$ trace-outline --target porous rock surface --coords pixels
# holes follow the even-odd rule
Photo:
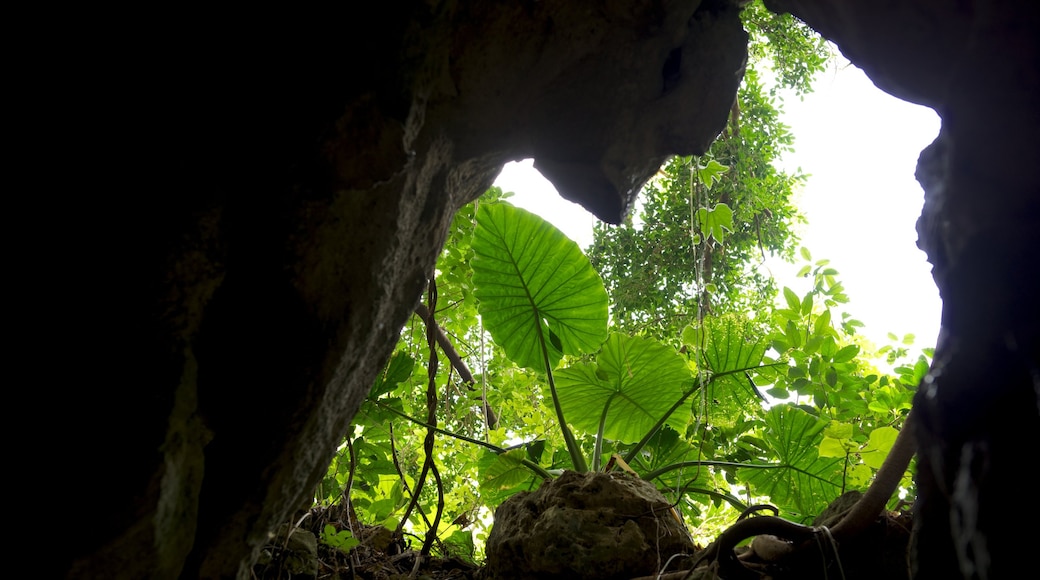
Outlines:
[[[555,480],[548,480],[536,491],[517,494],[506,501],[495,512],[495,523],[486,545],[487,560],[484,577],[490,579],[530,580],[543,579],[623,579],[656,574],[672,556],[680,555],[670,563],[670,570],[680,569],[685,560],[681,556],[693,554],[693,542],[684,527],[673,514],[669,503],[652,484],[625,473],[580,473],[568,471]]]

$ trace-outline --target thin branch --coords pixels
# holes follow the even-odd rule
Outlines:
[[[428,557],[433,543],[438,537],[437,533],[444,510],[445,505],[442,481],[439,471],[435,463],[431,463],[431,470],[437,485],[438,497],[437,510],[432,524],[428,529],[421,551],[422,558]]]
[[[430,321],[427,325],[427,342],[429,350],[427,398],[427,423],[431,426],[427,431],[424,441],[424,451],[425,457],[419,476],[416,480],[414,493],[397,528],[397,534],[401,533],[418,501],[427,476],[434,461],[434,445],[437,421],[436,412],[437,403],[436,384],[436,379],[439,362],[435,349],[437,327],[430,316]],[[436,309],[437,292],[435,282],[431,277],[428,288],[428,299],[431,311]]]
[[[736,509],[743,511],[748,509],[747,504],[735,496],[714,490],[693,486],[694,480],[678,489],[678,495],[682,496],[688,493],[695,493],[715,498],[727,502]],[[678,499],[673,506],[678,505],[679,501]]]
[[[393,424],[389,424],[389,430],[392,462],[401,481],[404,492],[410,494],[413,498],[418,496],[412,490],[408,483],[398,458],[393,431]],[[421,506],[417,506],[420,515],[428,525],[430,523],[426,515]],[[400,525],[396,532],[401,533]],[[408,518],[403,518],[402,521],[404,521]],[[410,504],[409,509],[412,509]]]
[[[464,381],[471,384],[475,383],[475,379],[465,363],[441,328],[437,324],[435,320],[431,318],[429,308],[424,304],[420,303],[415,307],[414,311],[426,325],[428,329],[432,329],[436,342],[456,370]]]
[[[350,463],[347,481],[342,493],[343,498],[342,500],[346,512],[348,528],[354,537],[360,537],[360,528],[358,519],[350,498],[357,465],[357,459],[352,440],[353,432],[346,440]],[[350,561],[352,571],[356,563],[360,567],[360,558],[357,551],[350,551]]]
[[[342,491],[342,500],[344,504],[349,506],[352,487],[356,469],[356,456],[351,438],[352,435],[347,437],[346,443],[349,455],[350,462],[350,466],[346,483]],[[355,522],[350,521],[350,515],[348,512],[348,523],[350,524],[352,533],[354,532],[353,527]]]
[[[414,311],[426,325],[428,329],[432,327],[434,334],[437,343],[461,378],[471,390],[475,390],[475,379],[468,367],[443,330],[439,326],[431,315],[430,311],[424,304],[420,303],[416,307]],[[489,429],[495,429],[498,424],[498,417],[488,403],[482,392],[480,396],[482,410]]]

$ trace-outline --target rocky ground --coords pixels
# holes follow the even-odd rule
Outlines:
[[[534,492],[518,494],[500,507],[487,546],[487,561],[476,563],[459,557],[420,556],[421,539],[395,536],[390,529],[358,523],[340,505],[314,509],[277,531],[254,569],[255,578],[264,580],[285,579],[445,580],[450,579],[508,580],[529,579],[660,579],[665,580],[724,578],[770,579],[799,578],[892,579],[909,578],[908,550],[912,517],[909,513],[885,512],[866,532],[841,547],[827,542],[825,531],[781,561],[765,561],[746,547],[720,551],[694,545],[663,497],[646,482],[620,474],[595,473],[591,474],[567,474]],[[831,527],[856,500],[855,493],[838,498],[812,525]],[[337,530],[355,529],[356,545],[337,548],[319,540],[329,524]]]

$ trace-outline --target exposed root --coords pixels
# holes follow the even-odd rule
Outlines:
[[[896,490],[916,451],[914,413],[910,412],[892,448],[869,488],[833,528],[805,526],[774,516],[745,517],[749,514],[742,514],[740,519],[699,555],[690,570],[660,575],[660,580],[693,579],[696,571],[708,569],[727,580],[758,579],[762,577],[765,567],[781,563],[806,549],[821,550],[836,556],[838,546],[855,538],[875,522]],[[749,548],[738,555],[736,545],[749,538],[753,538]]]

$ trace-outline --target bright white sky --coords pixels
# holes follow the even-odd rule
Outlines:
[[[815,92],[803,98],[789,97],[784,104],[784,120],[793,130],[796,151],[785,158],[781,165],[791,171],[799,167],[812,176],[795,202],[810,223],[799,234],[815,260],[830,259],[850,299],[848,311],[867,326],[860,331],[879,346],[888,343],[887,333],[916,335],[915,347],[933,346],[939,329],[941,303],[924,253],[917,249],[915,224],[923,203],[923,191],[913,176],[919,152],[938,135],[940,120],[933,110],[903,102],[877,89],[860,69],[850,66],[839,54],[837,67],[822,74],[815,85]],[[506,165],[495,184],[516,194],[510,201],[545,218],[585,248],[590,244],[594,218],[584,209],[559,197],[552,185],[533,169],[531,160]],[[802,295],[809,289],[802,280],[794,277],[798,266],[772,261],[768,266],[779,281]]]

